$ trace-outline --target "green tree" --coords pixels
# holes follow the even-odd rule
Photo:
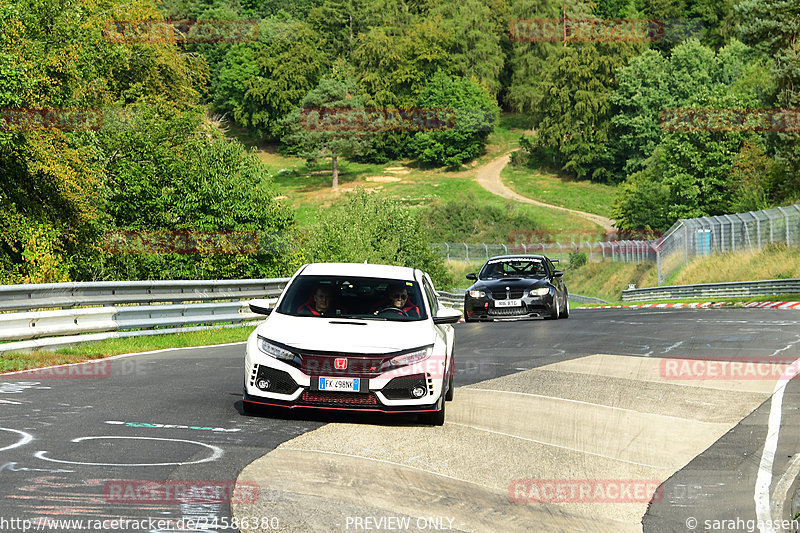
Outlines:
[[[269,27],[264,31],[266,37],[254,43],[243,43],[232,46],[222,62],[217,84],[214,88],[214,108],[220,112],[229,113],[238,124],[252,128],[260,134],[273,138],[280,138],[284,133],[280,126],[280,120],[287,115],[318,82],[329,67],[330,61],[322,38],[308,23],[295,21],[287,24],[283,31],[270,33]],[[266,21],[261,26],[269,26]]]
[[[453,280],[445,267],[443,259],[430,248],[430,235],[415,212],[393,200],[383,198],[376,194],[358,190],[348,196],[347,200],[323,212],[320,219],[309,232],[305,250],[309,261],[331,261],[385,264],[418,268],[430,274],[437,288],[444,289],[452,286]]]
[[[533,141],[538,146],[553,149],[563,170],[579,178],[606,181],[612,179],[612,156],[608,147],[610,122],[613,112],[611,96],[616,84],[616,72],[636,50],[636,46],[628,43],[584,43],[561,48],[545,66],[540,86],[542,98],[533,115],[537,131]]]
[[[284,144],[296,147],[300,155],[311,161],[322,158],[330,157],[332,161],[332,189],[338,189],[338,158],[358,155],[368,148],[371,141],[368,118],[360,99],[352,95],[355,83],[331,78],[323,78],[315,89],[308,93],[300,103],[300,107],[293,110],[283,122],[287,133],[282,140]],[[367,127],[358,132],[353,130],[350,121],[358,121]]]
[[[493,129],[499,115],[499,109],[495,100],[487,91],[468,79],[454,79],[439,71],[423,89],[417,101],[418,106],[423,109],[448,109],[447,115],[452,115],[454,125],[440,131],[425,131],[417,132],[412,141],[412,150],[419,160],[427,164],[455,167],[480,155],[484,149],[488,135]]]

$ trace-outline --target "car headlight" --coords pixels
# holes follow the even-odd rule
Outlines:
[[[433,348],[432,344],[431,346],[427,346],[414,351],[397,356],[385,362],[382,366],[382,370],[386,371],[405,366],[411,365],[424,360],[430,357]]]
[[[277,359],[291,362],[295,360],[295,354],[268,341],[265,337],[258,336],[258,348],[264,353]]]
[[[539,288],[533,289],[529,292],[530,296],[544,296],[548,294],[550,290],[551,289],[544,287]]]
[[[475,298],[482,298],[486,296],[486,295],[484,291],[474,290],[470,290],[469,293],[470,297]]]

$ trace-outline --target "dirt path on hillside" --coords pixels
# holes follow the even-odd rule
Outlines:
[[[594,214],[545,203],[525,197],[515,192],[503,184],[500,176],[503,169],[510,160],[510,152],[491,161],[482,167],[478,168],[476,178],[479,184],[488,191],[494,194],[510,200],[526,203],[559,210],[571,213],[591,221],[603,227],[606,231],[613,230],[614,221],[605,217]]]

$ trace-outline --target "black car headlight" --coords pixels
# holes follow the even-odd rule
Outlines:
[[[539,288],[535,288],[530,290],[529,293],[530,296],[544,296],[550,293],[550,289],[546,287],[541,287]]]
[[[261,351],[266,354],[277,359],[289,362],[294,362],[296,356],[294,353],[271,342],[264,337],[258,336],[258,346]]]
[[[476,290],[471,290],[469,291],[468,292],[469,296],[473,298],[482,298],[486,296],[486,294],[484,291]]]

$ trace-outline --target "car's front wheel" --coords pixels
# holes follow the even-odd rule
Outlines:
[[[554,308],[550,316],[545,317],[545,319],[554,320],[559,319],[560,317],[560,305],[558,297],[556,295],[553,300]]]
[[[446,402],[441,402],[441,409],[437,411],[433,412],[425,413],[419,415],[419,421],[427,425],[436,426],[441,426],[444,424],[445,416],[445,408]]]
[[[569,310],[570,312],[569,305],[569,298],[568,294],[567,294],[565,299],[566,303],[564,311],[561,316],[562,319],[568,319],[569,317]]]

